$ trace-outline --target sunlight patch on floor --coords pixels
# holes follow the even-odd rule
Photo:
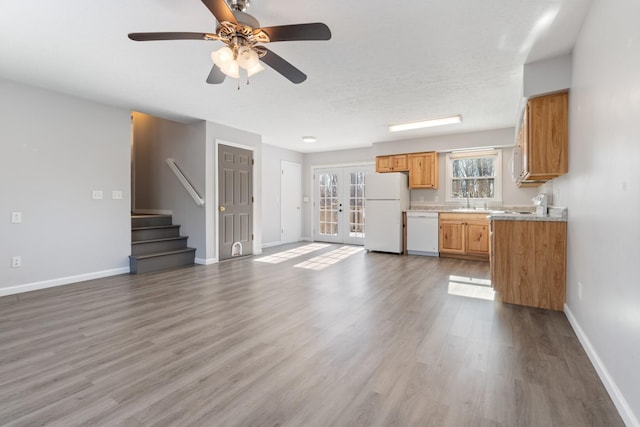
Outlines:
[[[326,247],[331,245],[318,243],[314,243],[310,244],[285,251],[277,253],[267,256],[255,259],[255,261],[276,264],[283,262],[290,259],[295,258]]]
[[[491,280],[476,278],[451,275],[449,277],[448,292],[450,295],[454,295],[472,298],[494,301],[495,297],[495,292],[491,286]]]
[[[318,271],[330,266],[355,254],[364,250],[362,247],[345,246],[322,255],[315,257],[301,263],[295,265],[294,267],[309,269]]]

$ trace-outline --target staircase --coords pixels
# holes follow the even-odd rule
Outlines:
[[[150,215],[132,214],[131,218],[132,236],[132,246],[130,258],[130,273],[135,274],[161,270],[184,265],[194,264],[195,254],[196,249],[187,247],[187,236],[180,236],[179,232],[180,226],[172,224],[172,215]]]

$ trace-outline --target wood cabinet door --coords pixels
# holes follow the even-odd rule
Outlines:
[[[525,134],[525,165],[528,179],[550,179],[568,172],[568,93],[561,93],[533,98],[528,101]]]
[[[466,252],[470,254],[484,255],[489,256],[490,240],[489,226],[486,221],[482,222],[470,222],[472,221],[466,223]]]
[[[441,219],[439,223],[439,251],[444,253],[465,254],[465,243],[464,222],[460,221],[444,220]]]
[[[566,222],[528,221],[516,221],[501,220],[493,222],[493,239],[491,277],[494,288],[499,294],[501,302],[562,311],[564,306],[565,298],[566,272]]]
[[[415,153],[409,155],[409,188],[424,188],[437,189],[438,185],[437,176],[438,178],[437,167],[437,152],[429,152],[427,153]]]
[[[392,166],[392,157],[390,156],[377,156],[376,159],[376,172],[380,173],[391,172],[393,171]]]
[[[401,155],[379,156],[376,157],[376,172],[380,173],[393,172],[404,172],[408,171],[408,162],[406,153]]]
[[[408,157],[405,153],[404,155],[395,155],[391,157],[392,168],[394,172],[400,172],[407,171],[409,170],[408,161]]]

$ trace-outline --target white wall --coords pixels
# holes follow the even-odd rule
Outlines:
[[[443,135],[419,139],[403,140],[373,144],[370,148],[304,154],[303,177],[303,195],[311,198],[313,191],[313,182],[311,178],[312,168],[317,166],[375,162],[375,156],[382,155],[429,151],[436,151],[440,153],[438,157],[439,186],[438,190],[411,190],[411,202],[415,205],[445,205],[445,152],[460,149],[490,147],[502,147],[503,192],[502,199],[502,205],[532,205],[531,199],[538,193],[539,188],[518,188],[511,180],[510,166],[512,151],[515,144],[515,128],[504,128],[495,130],[448,135]],[[311,239],[312,223],[313,219],[312,212],[313,207],[307,202],[303,207],[303,238]]]
[[[128,256],[130,252],[130,154],[131,134],[130,111],[104,106],[80,99],[0,79],[0,144],[3,155],[0,175],[0,296],[98,277],[128,272]],[[11,211],[22,211],[23,224],[10,224]],[[11,256],[22,256],[22,268],[10,268]],[[92,200],[92,190],[103,190],[103,200]],[[112,190],[122,191],[123,199],[112,200]]]
[[[333,166],[349,164],[375,163],[375,158],[371,152],[371,148],[356,149],[322,152],[305,154],[302,170],[302,187],[303,197],[308,197],[311,201],[313,198],[313,187],[312,172],[314,167],[323,166]],[[302,239],[312,240],[313,207],[309,201],[308,203],[303,203],[302,232]]]
[[[439,188],[435,190],[411,190],[411,200],[413,205],[432,204],[445,205],[446,195],[445,181],[446,173],[445,153],[455,150],[474,148],[481,148],[494,147],[503,149],[502,162],[503,181],[502,186],[502,205],[532,205],[531,199],[538,193],[538,188],[518,188],[511,180],[510,164],[512,153],[516,140],[516,134],[515,127],[485,131],[429,137],[419,139],[401,140],[374,144],[372,148],[373,156],[426,151],[436,151],[440,153],[438,157],[438,172]]]
[[[263,148],[262,171],[262,192],[265,196],[262,201],[262,226],[263,246],[278,244],[281,240],[281,162],[284,160],[302,165],[305,156],[301,153],[265,144],[264,143]]]
[[[539,187],[525,188],[518,188],[511,178],[511,159],[513,151],[513,147],[504,147],[502,150],[502,202],[498,204],[513,206],[532,205],[532,198],[539,193]],[[446,153],[440,153],[438,157],[438,173],[439,187],[437,190],[417,189],[411,190],[411,201],[413,205],[433,204],[440,205],[446,205],[446,188],[445,184],[446,176]],[[459,202],[449,202],[452,204],[466,204],[466,200]]]
[[[571,78],[572,58],[571,54],[569,54],[529,63],[524,65],[523,74],[523,97],[528,98],[534,96],[568,89],[571,84]]]
[[[180,234],[189,237],[187,246],[196,248],[196,258],[204,260],[206,247],[205,218],[205,208],[197,205],[166,163],[166,158],[173,158],[179,167],[201,197],[205,196],[205,142],[206,122],[200,121],[189,124],[179,123],[140,113],[133,113],[135,203],[134,211],[144,213],[167,211],[172,212],[174,224],[181,226]]]
[[[572,84],[570,95],[570,119],[569,174],[554,181],[554,203],[569,207],[568,238],[567,313],[627,424],[637,426],[640,418],[640,280],[638,270],[640,258],[640,180],[638,176],[638,163],[640,159],[640,29],[637,22],[640,12],[640,2],[633,0],[594,0],[574,50]],[[582,282],[582,292],[577,288]]]
[[[383,155],[387,155],[399,153],[406,153],[430,151],[445,152],[462,149],[486,147],[503,147],[514,146],[516,143],[516,132],[514,127],[498,129],[494,130],[435,136],[422,138],[378,143],[374,143],[372,147],[372,153],[373,157]],[[515,118],[516,112],[513,113]]]
[[[209,264],[218,261],[217,219],[218,215],[217,187],[218,183],[216,150],[219,143],[240,146],[252,150],[254,157],[254,223],[253,227],[254,239],[254,253],[261,253],[262,230],[261,205],[261,136],[211,122],[200,121],[184,124],[135,112],[134,117],[135,188],[135,209],[140,212],[159,211],[172,211],[174,223],[181,225],[181,234],[189,236],[188,246],[196,248],[196,263]],[[168,157],[175,159],[178,165],[200,196],[205,199],[205,206],[201,207],[196,204],[166,164]]]

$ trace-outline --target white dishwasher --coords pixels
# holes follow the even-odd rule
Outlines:
[[[438,247],[438,213],[425,211],[407,211],[407,254],[414,255],[439,256]]]

